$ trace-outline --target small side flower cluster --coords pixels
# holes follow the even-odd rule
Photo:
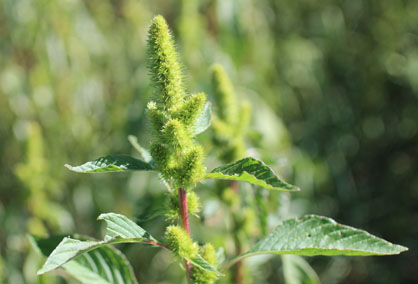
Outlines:
[[[162,16],[156,16],[153,20],[149,30],[148,41],[149,67],[152,81],[157,90],[152,102],[148,102],[147,109],[154,131],[154,139],[151,145],[151,152],[155,164],[165,181],[169,183],[173,188],[183,188],[190,189],[195,182],[196,178],[203,176],[205,169],[203,165],[203,148],[193,140],[193,132],[196,120],[203,110],[207,98],[204,93],[188,95],[185,91],[182,79],[181,68],[171,35],[166,22]]]
[[[239,106],[234,89],[225,71],[219,64],[213,66],[212,71],[212,84],[215,103],[218,107],[217,112],[217,116],[214,116],[212,120],[212,125],[214,132],[213,140],[215,145],[221,150],[219,154],[220,159],[226,163],[233,162],[245,156],[245,148],[244,137],[249,123],[251,111],[251,105],[246,101]]]

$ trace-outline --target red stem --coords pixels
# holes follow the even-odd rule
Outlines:
[[[236,180],[232,180],[230,183],[230,186],[235,193],[238,194],[239,194],[239,189],[238,182]]]
[[[167,246],[161,243],[156,242],[152,241],[143,241],[143,243],[145,243],[153,245],[162,247],[167,249],[169,250],[171,249]]]
[[[178,191],[179,195],[180,213],[182,226],[183,228],[188,234],[190,237],[190,230],[188,214],[187,193],[185,189],[179,187]],[[191,283],[190,278],[191,280],[191,271],[192,265],[187,260],[185,263],[186,267],[187,279],[188,283]]]
[[[180,188],[178,189],[179,195],[180,211],[182,226],[186,231],[190,236],[190,231],[188,213],[187,194],[185,190],[186,189]]]

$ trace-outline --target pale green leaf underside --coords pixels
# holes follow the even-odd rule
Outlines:
[[[263,187],[269,189],[273,190],[288,191],[299,191],[299,188],[287,183],[279,178],[273,171],[273,170],[261,161],[255,159],[251,157],[248,157],[232,163],[214,169],[209,173],[205,175],[204,179],[217,179],[232,180],[243,181]]]
[[[66,272],[82,283],[87,284],[95,283],[96,284],[136,284],[138,283],[134,275],[132,268],[127,260],[120,251],[113,247],[108,246],[106,247],[100,247],[94,250],[82,254],[65,263],[62,267]],[[42,254],[46,256],[50,253],[50,247],[56,245],[57,243],[54,237],[45,239],[32,237],[33,242]]]
[[[113,213],[99,215],[99,220],[103,220],[107,223],[106,234],[103,241],[82,241],[66,237],[61,242],[51,253],[43,266],[38,272],[39,275],[55,269],[63,265],[69,261],[85,253],[107,245],[121,243],[136,243],[151,244],[155,242],[155,239],[144,230],[126,217],[122,215]]]
[[[311,266],[301,256],[295,255],[282,255],[283,270],[283,274],[285,282],[285,284],[319,284],[321,283],[318,276]]]
[[[207,101],[202,112],[198,118],[196,119],[192,135],[195,136],[203,132],[207,129],[208,129],[211,123],[211,103]]]
[[[133,135],[129,135],[128,138],[128,140],[131,144],[139,153],[145,162],[152,164],[152,157],[149,151],[141,146],[138,141],[137,137]]]
[[[153,170],[152,165],[148,163],[143,161],[129,156],[123,155],[109,155],[97,159],[92,161],[86,162],[84,165],[76,166],[64,165],[69,169],[76,172],[83,173],[93,173],[114,172],[131,171],[129,170],[138,171],[144,171]]]
[[[337,255],[362,256],[377,255],[387,255],[398,254],[408,249],[402,246],[393,244],[370,234],[364,231],[336,223],[333,219],[314,215],[308,215],[301,218],[286,220],[271,233],[258,242],[251,250],[233,260],[234,262],[238,259],[254,255],[265,254],[289,254],[309,256],[322,255],[332,256]]]

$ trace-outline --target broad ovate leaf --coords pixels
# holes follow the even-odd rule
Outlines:
[[[195,136],[203,132],[207,129],[208,129],[211,123],[211,103],[208,101],[207,101],[201,114],[196,119],[192,135]]]
[[[135,171],[146,171],[153,170],[152,165],[148,163],[143,161],[129,156],[123,155],[109,155],[97,159],[92,161],[87,162],[82,165],[78,166],[71,166],[66,164],[65,166],[69,169],[76,172],[83,173],[97,173],[112,172]]]
[[[139,243],[158,246],[160,244],[143,229],[125,216],[114,213],[107,213],[99,216],[98,220],[103,220],[107,223],[106,233],[103,241],[93,241],[89,240],[85,241],[71,238],[72,237],[65,237],[51,253],[42,268],[38,272],[39,275],[55,269],[65,264],[69,261],[83,254],[108,245],[120,243]]]
[[[215,168],[209,173],[205,175],[204,179],[213,179],[232,180],[243,181],[273,190],[288,191],[298,191],[299,188],[285,182],[276,175],[271,168],[261,161],[251,157],[247,157],[236,162]]]
[[[61,266],[66,272],[82,283],[87,284],[95,283],[102,284],[136,284],[138,283],[134,275],[131,265],[120,251],[111,246],[103,246],[84,253],[74,258]],[[32,243],[44,256],[48,256],[59,243],[62,237],[57,237],[43,238],[32,236],[31,239]]]
[[[309,256],[322,255],[330,256],[337,255],[362,256],[379,255],[389,255],[398,254],[408,249],[404,246],[396,245],[370,234],[365,231],[351,227],[339,224],[330,218],[313,215],[308,215],[301,218],[290,219],[277,226],[275,230],[261,240],[250,250],[234,259],[231,263],[235,263],[236,261],[245,257],[262,254],[288,254]]]
[[[283,270],[283,274],[285,282],[285,284],[319,284],[321,283],[317,274],[316,273],[306,260],[303,259],[303,257],[296,255],[282,255]]]

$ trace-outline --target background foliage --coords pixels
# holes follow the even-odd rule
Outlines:
[[[164,190],[155,175],[143,173],[88,176],[71,173],[62,166],[66,163],[77,164],[110,153],[134,154],[126,138],[130,134],[138,135],[141,145],[148,145],[148,130],[143,110],[152,93],[146,65],[145,39],[150,20],[156,14],[163,14],[173,29],[190,91],[206,90],[210,97],[210,68],[213,63],[221,63],[229,74],[239,96],[251,101],[253,112],[252,125],[261,135],[252,134],[248,154],[260,156],[302,191],[295,194],[275,193],[269,196],[269,207],[275,210],[267,220],[270,228],[284,218],[309,213],[327,215],[342,223],[365,229],[378,236],[409,247],[410,251],[399,256],[362,258],[332,257],[308,258],[324,283],[417,283],[418,196],[417,155],[418,143],[418,33],[418,2],[412,0],[396,1],[303,0],[299,1],[253,0],[204,1],[74,0],[2,0],[0,4],[0,185],[0,283],[74,283],[58,274],[35,277],[42,260],[29,245],[27,234],[65,234],[75,231],[100,238],[102,231],[95,219],[102,212],[113,211],[135,217],[140,224],[154,235],[162,234],[164,219],[148,222],[146,217],[164,202]],[[147,247],[120,246],[127,254],[141,283],[159,283],[176,282],[182,274],[170,254]],[[279,257],[248,260],[248,264],[264,263],[250,272],[255,283],[280,283],[282,266]],[[221,218],[212,212],[218,207],[211,192],[212,184],[200,186],[197,191],[208,205],[203,210],[203,221],[210,224]],[[195,218],[195,234],[202,240],[215,239],[215,244],[223,242],[222,235],[206,231]],[[210,148],[210,139],[204,134],[200,141]],[[220,165],[211,157],[207,163],[212,166]]]

